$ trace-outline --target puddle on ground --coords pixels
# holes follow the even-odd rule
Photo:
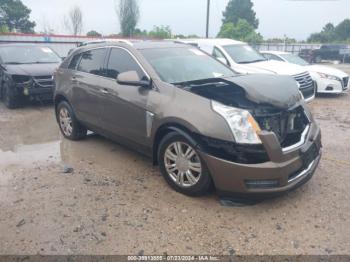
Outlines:
[[[46,163],[48,164],[57,163],[61,162],[61,158],[60,147],[61,141],[54,141],[45,143],[29,145],[16,145],[13,151],[4,151],[0,149],[0,170],[8,166],[14,165],[27,167],[36,164],[42,165]]]
[[[53,164],[66,164],[74,167],[78,163],[85,161],[91,164],[95,164],[98,166],[103,166],[104,168],[115,169],[122,168],[126,163],[132,165],[137,161],[139,161],[150,164],[150,160],[109,140],[93,134],[89,134],[87,138],[81,141],[73,142],[66,139],[52,141],[32,144],[13,144],[12,142],[10,147],[0,146],[0,171],[10,166],[23,167],[27,168],[41,166],[47,166]],[[117,159],[121,161],[116,161]]]

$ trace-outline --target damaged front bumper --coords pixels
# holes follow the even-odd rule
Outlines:
[[[239,163],[220,158],[204,151],[199,152],[201,156],[207,165],[219,195],[224,196],[255,196],[260,197],[263,195],[274,195],[293,190],[306,182],[311,178],[317,167],[321,157],[321,135],[320,128],[314,123],[310,123],[302,143],[296,144],[287,148],[282,148],[276,136],[273,132],[261,132],[260,137],[269,159],[268,161],[259,163]]]
[[[28,81],[30,82],[22,83],[14,83],[12,88],[16,96],[22,96],[37,99],[35,98],[42,100],[52,100],[53,98],[53,92],[54,90],[53,85],[47,86],[41,86],[37,85],[34,81]]]

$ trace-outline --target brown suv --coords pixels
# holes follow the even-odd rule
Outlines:
[[[55,104],[57,120],[64,137],[74,140],[85,138],[88,129],[100,134],[150,156],[159,167],[165,179],[175,190],[188,195],[201,195],[207,192],[211,187],[215,187],[220,194],[245,194],[256,195],[285,192],[295,188],[307,181],[313,174],[319,162],[321,154],[321,139],[320,130],[303,99],[293,78],[286,76],[262,75],[238,75],[223,64],[195,47],[167,42],[145,42],[130,43],[106,43],[90,45],[76,49],[62,64],[56,74]]]

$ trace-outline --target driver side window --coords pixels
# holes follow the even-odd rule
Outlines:
[[[213,57],[217,58],[218,60],[218,58],[223,60],[226,61],[226,64],[229,64],[227,59],[224,54],[223,54],[221,50],[220,50],[216,47],[214,47],[212,55],[213,55]]]
[[[222,58],[226,59],[226,58],[222,52],[216,47],[214,47],[213,52],[213,54],[212,55],[216,58]]]
[[[114,79],[116,79],[119,74],[124,72],[131,71],[136,71],[140,78],[140,79],[144,79],[146,77],[145,74],[141,68],[132,56],[126,51],[120,48],[112,48],[110,54],[109,60],[107,66],[106,73],[106,77]]]
[[[270,60],[280,61],[284,62],[284,60],[277,56],[273,54],[265,54],[265,57],[269,59]]]

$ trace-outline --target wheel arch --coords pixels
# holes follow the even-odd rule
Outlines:
[[[153,141],[152,151],[152,155],[153,165],[158,165],[158,161],[159,147],[160,143],[164,137],[168,134],[172,132],[174,132],[178,133],[183,136],[188,140],[194,145],[198,146],[199,144],[192,135],[195,133],[188,128],[183,125],[176,123],[165,123],[159,127],[155,133]]]

